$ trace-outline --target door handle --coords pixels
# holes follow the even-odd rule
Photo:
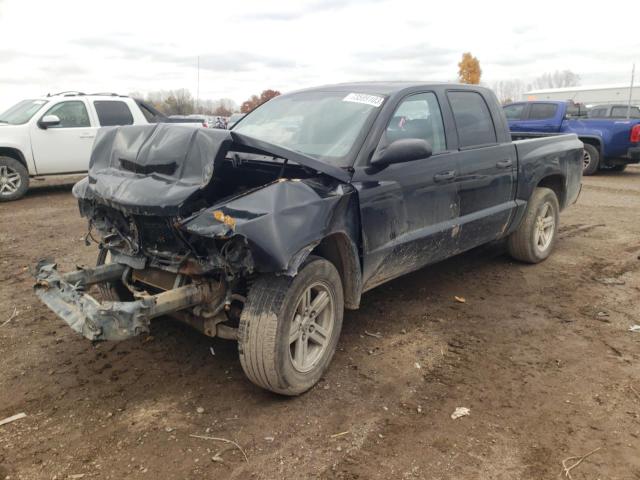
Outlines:
[[[450,170],[452,171],[447,171],[438,173],[433,176],[435,182],[443,182],[454,179],[456,176],[456,171]]]
[[[512,166],[513,165],[513,161],[510,159],[505,159],[507,160],[502,160],[497,162],[496,165],[496,167],[501,168],[508,168]]]
[[[95,138],[95,134],[82,134],[81,133],[80,138]]]

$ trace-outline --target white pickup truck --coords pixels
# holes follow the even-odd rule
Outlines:
[[[49,176],[82,174],[88,171],[91,150],[98,128],[107,126],[138,125],[162,122],[187,124],[197,127],[203,125],[196,120],[186,119],[175,120],[169,119],[149,105],[129,97],[115,94],[85,94],[78,92],[64,92],[54,95],[21,101],[0,115],[0,201],[16,200],[25,194],[29,186],[30,179]]]

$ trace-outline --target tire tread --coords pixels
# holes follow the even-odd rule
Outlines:
[[[507,246],[509,254],[515,259],[528,263],[538,263],[546,258],[539,258],[534,252],[532,240],[532,235],[538,208],[545,198],[550,196],[554,199],[556,212],[559,212],[559,206],[556,194],[553,190],[545,187],[537,187],[532,194],[525,213],[520,225],[507,239]],[[559,214],[556,219],[556,233],[558,228]],[[555,237],[550,247],[551,252],[555,243]]]

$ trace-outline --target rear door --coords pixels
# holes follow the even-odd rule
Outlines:
[[[457,187],[455,181],[457,165],[457,151],[449,149],[439,100],[435,92],[427,91],[408,95],[401,100],[388,122],[379,144],[387,144],[403,138],[419,138],[427,140],[431,144],[433,153],[430,157],[409,162],[389,165],[383,168],[365,167],[356,168],[352,182],[358,190],[360,203],[364,253],[363,278],[365,291],[385,281],[452,255],[455,251],[455,240],[452,236],[458,214]]]
[[[60,119],[60,124],[44,129],[38,126],[35,121],[32,125],[30,134],[31,136],[32,149],[37,168],[38,174],[54,174],[86,172],[88,168],[90,155],[97,128],[90,120],[85,99],[75,98],[56,103],[40,115],[39,119],[47,115],[57,115]]]
[[[512,131],[534,132],[551,133],[556,132],[560,129],[561,120],[559,117],[559,111],[560,105],[556,103],[540,102],[530,102],[527,111],[526,118],[518,122],[518,130]]]
[[[508,224],[514,205],[517,162],[515,147],[507,136],[503,119],[498,117],[500,113],[499,108],[492,112],[487,101],[480,92],[469,90],[448,90],[447,95],[456,127],[460,152],[458,156],[459,222],[458,243],[460,250],[466,250],[501,237]]]

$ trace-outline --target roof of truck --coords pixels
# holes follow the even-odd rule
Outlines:
[[[309,91],[337,91],[335,92],[356,91],[359,93],[364,93],[388,95],[419,87],[442,87],[442,86],[466,89],[487,89],[478,85],[473,85],[448,82],[408,81],[368,81],[366,82],[355,82],[332,84],[309,88],[299,90],[290,93],[295,93]]]

